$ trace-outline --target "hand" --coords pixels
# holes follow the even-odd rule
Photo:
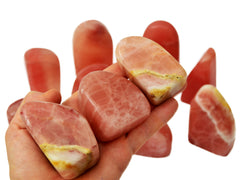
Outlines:
[[[60,103],[61,97],[58,91],[54,90],[50,90],[44,93],[36,92],[30,92],[24,99],[8,128],[6,135],[6,142],[10,172],[10,176],[12,180],[18,179],[22,180],[62,180],[61,176],[55,170],[41,151],[28,132],[23,122],[20,117],[20,109],[23,103],[29,101],[36,100]],[[176,111],[178,106],[177,101],[172,98],[168,100],[159,106],[155,107],[151,113],[150,117],[141,125],[133,129],[123,136],[113,141],[106,143],[99,143],[100,153],[100,159],[98,163],[84,174],[75,180],[80,180],[89,179],[93,180],[97,179],[112,180],[119,179],[126,168],[133,154],[156,132],[173,116]],[[74,95],[64,104],[74,108],[75,108],[76,100],[76,95]]]

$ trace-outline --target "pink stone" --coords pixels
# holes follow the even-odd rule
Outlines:
[[[172,134],[170,129],[168,125],[167,124],[164,126],[158,131],[138,150],[136,154],[139,155],[150,157],[157,157],[155,158],[165,157],[169,155],[171,151],[172,143]]]
[[[218,90],[215,86],[209,84],[205,84],[198,90],[196,94],[192,100],[190,105],[189,128],[188,138],[190,143],[203,149],[218,155],[227,156],[231,151],[234,145],[236,132],[235,121],[232,111],[229,105],[223,96]]]
[[[181,97],[181,101],[186,103],[191,104],[191,102],[194,97],[198,91],[203,85],[208,84],[214,85],[216,88],[216,54],[214,49],[213,48],[209,48],[203,55],[201,58],[189,74],[187,78],[187,85],[183,92],[182,93]]]
[[[82,115],[66,106],[61,105],[53,103],[45,102],[40,102],[35,101],[29,102],[23,105],[21,112],[22,119],[23,119],[26,125],[27,129],[48,159],[55,168],[64,179],[71,179],[76,177],[83,173],[88,169],[94,165],[95,165],[99,158],[99,151],[97,142],[95,137],[86,119]]]
[[[185,86],[187,75],[183,68],[176,59],[172,56],[161,46],[157,43],[147,38],[138,36],[132,36],[122,39],[118,44],[116,50],[116,57],[119,64],[126,73],[129,79],[137,85],[146,95],[153,105],[158,105],[167,99],[173,96],[182,91]]]
[[[140,124],[149,116],[150,112],[150,105],[147,99],[141,91],[131,82],[125,78],[114,74],[109,72],[101,71],[96,71],[90,73],[83,78],[80,84],[79,89],[79,102],[81,111],[85,116],[88,120],[97,138],[101,141],[110,141],[124,134],[133,128]]]

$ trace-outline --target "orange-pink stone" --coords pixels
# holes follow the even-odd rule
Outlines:
[[[142,92],[131,82],[125,78],[114,74],[109,72],[101,71],[96,71],[90,73],[83,78],[80,84],[79,91],[79,106],[83,114],[88,120],[97,138],[101,141],[110,141],[122,135],[143,122],[150,114],[150,105],[148,101]]]
[[[203,85],[199,90],[194,98],[191,102],[190,114],[189,125],[189,141],[193,144],[204,149],[216,154],[224,156],[228,155],[232,148],[235,140],[235,121],[230,107],[225,100],[218,90],[212,85]]]
[[[95,137],[86,119],[81,115],[79,113],[68,107],[54,103],[46,102],[35,101],[31,101],[24,104],[21,110],[21,115],[26,125],[27,129],[48,159],[59,173],[64,179],[72,179],[78,176],[96,164],[99,158],[99,151],[97,142]]]

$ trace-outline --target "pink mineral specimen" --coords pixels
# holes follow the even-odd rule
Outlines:
[[[33,48],[26,51],[24,56],[26,69],[30,87],[31,90],[34,91],[44,92],[53,89],[60,91],[60,65],[59,60],[56,54],[50,50],[49,49],[41,48]]]
[[[199,147],[215,154],[223,156],[227,156],[231,151],[233,147],[235,140],[236,129],[235,124],[235,120],[231,109],[229,105],[223,96],[215,86],[209,84],[205,84],[198,90],[195,96],[191,102],[190,110],[189,123],[189,135],[188,133],[189,142]]]
[[[150,157],[157,157],[155,158],[165,157],[169,155],[171,151],[172,143],[172,134],[170,129],[168,125],[167,124],[164,126],[158,131],[138,150],[136,154],[139,155]]]
[[[122,135],[143,122],[150,114],[150,105],[147,99],[141,91],[130,81],[125,78],[115,74],[109,72],[101,71],[96,71],[90,73],[83,78],[80,84],[79,89],[79,106],[90,124],[97,138],[101,141],[110,141]]]
[[[72,179],[78,176],[94,165],[95,165],[99,158],[99,151],[97,142],[95,137],[86,119],[82,115],[66,106],[48,102],[33,101],[25,103],[21,110],[21,115],[26,125],[27,129],[30,133],[42,151],[54,167],[64,179]]]
[[[84,22],[83,22],[75,29],[73,37],[73,51],[75,68],[76,74],[88,66],[95,64],[100,64],[108,66],[112,64],[113,56],[113,45],[112,38],[107,28],[104,24],[99,21],[95,20],[89,20]]]
[[[216,87],[216,54],[214,49],[213,48],[209,48],[203,55],[199,61],[192,70],[189,74],[187,78],[187,85],[183,92],[182,93],[181,98],[182,102],[184,102],[190,104],[191,104],[191,101],[194,97],[198,91],[202,86],[206,84],[210,84]]]
[[[181,91],[185,86],[187,75],[183,68],[176,59],[159,44],[147,38],[138,36],[131,36],[121,40],[118,44],[116,50],[116,57],[119,64],[126,73],[130,80],[136,84],[146,95],[153,105],[158,105],[167,99],[175,95]]]

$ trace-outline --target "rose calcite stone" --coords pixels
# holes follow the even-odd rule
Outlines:
[[[182,90],[185,86],[187,74],[183,68],[176,59],[159,44],[147,38],[138,36],[131,36],[123,39],[118,43],[116,50],[116,57],[119,64],[126,73],[130,80],[136,84],[146,95],[152,104],[158,105],[167,99],[175,95]]]
[[[32,48],[25,52],[24,57],[27,74],[28,78],[29,84],[31,91],[34,91],[45,92],[51,89],[55,89],[59,91],[60,91],[60,65],[59,60],[56,54],[50,50],[49,49],[41,48]]]
[[[112,38],[107,28],[104,24],[99,21],[95,20],[89,20],[82,23],[75,29],[73,37],[73,50],[74,60],[76,75],[82,70],[88,66],[90,65],[97,64],[101,64],[106,66],[106,67],[112,64],[113,58],[113,45]]]
[[[223,96],[214,85],[206,84],[201,87],[191,102],[189,122],[189,132],[188,136],[191,143],[201,148],[218,155],[225,156],[229,154],[233,147],[235,140],[235,131],[236,129],[235,124],[235,120],[233,114],[229,105]]]
[[[94,71],[85,76],[82,80],[79,87],[79,103],[80,111],[86,118],[89,122],[95,134],[97,139],[101,141],[111,141],[128,132],[128,131],[142,123],[150,114],[150,105],[147,99],[144,95],[139,88],[130,81],[123,77],[109,72],[103,71]]]
[[[140,155],[148,157],[153,157],[157,158],[166,157],[171,153],[172,141],[172,135],[171,130],[167,124],[164,126],[158,131],[150,137],[147,141],[136,153],[138,155]]]
[[[210,84],[216,87],[216,54],[214,49],[213,48],[209,48],[203,55],[199,61],[189,74],[187,78],[187,85],[183,92],[182,93],[181,97],[181,101],[186,103],[191,104],[192,99],[193,99],[198,91],[203,85]]]
[[[22,119],[24,120],[27,129],[42,151],[54,167],[64,179],[72,179],[78,176],[97,163],[99,156],[99,151],[97,142],[95,137],[86,119],[82,115],[66,106],[48,102],[37,102],[32,101],[27,103],[23,105],[21,112]]]

